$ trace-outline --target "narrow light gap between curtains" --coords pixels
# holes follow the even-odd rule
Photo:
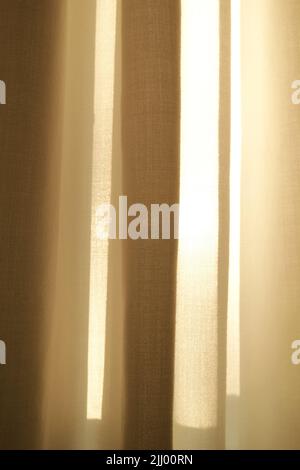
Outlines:
[[[63,144],[61,150],[61,175],[58,252],[57,259],[55,302],[51,315],[45,372],[43,448],[82,449],[123,448],[122,419],[123,383],[122,316],[121,254],[119,242],[112,244],[102,243],[96,238],[98,204],[111,201],[115,204],[116,193],[120,193],[121,149],[120,113],[121,95],[121,20],[120,3],[104,0],[90,0],[82,11],[82,0],[67,0],[66,5],[65,42],[60,45],[65,48],[63,92],[64,99]],[[109,34],[104,33],[109,26]]]
[[[180,148],[180,210],[177,276],[176,327],[175,359],[174,442],[176,447],[184,445],[196,446],[199,440],[207,447],[218,425],[218,333],[219,329],[218,314],[218,240],[219,222],[218,193],[219,153],[219,72],[220,68],[219,33],[219,0],[205,1],[188,0],[182,3],[181,29],[181,125]]]
[[[103,388],[104,380],[106,318],[107,304],[108,274],[108,262],[109,240],[101,240],[98,231],[98,225],[99,209],[101,204],[109,204],[111,200],[112,172],[113,126],[113,116],[117,111],[114,107],[115,67],[116,23],[116,14],[117,2],[113,0],[98,0],[96,6],[95,70],[94,115],[94,129],[92,179],[91,230],[90,269],[89,322],[88,345],[88,378],[87,419],[102,419]]]
[[[230,111],[230,1],[212,2],[188,0],[182,3],[181,74],[181,196],[180,200],[181,208],[179,255],[177,270],[177,300],[176,325],[174,428],[174,446],[179,449],[200,448],[224,448],[225,442],[227,296],[228,286],[229,195]]]

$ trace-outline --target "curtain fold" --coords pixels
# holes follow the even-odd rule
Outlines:
[[[6,342],[7,363],[0,366],[0,449],[299,449],[300,373],[291,362],[291,344],[299,335],[300,288],[299,149],[299,110],[291,101],[291,83],[299,77],[300,2],[293,0],[17,0],[0,0],[0,76],[7,88],[6,104],[0,107],[0,248],[0,339]],[[101,208],[104,203],[119,208],[119,196],[127,196],[127,205],[180,204],[179,239],[100,238]]]
[[[170,205],[178,202],[179,178],[179,147],[180,71],[179,64],[180,36],[180,4],[179,0],[153,1],[125,0],[122,5],[122,121],[123,175],[123,191],[128,197],[128,204],[141,203],[146,205],[166,203]],[[176,278],[176,240],[128,240],[124,244],[125,323],[125,446],[129,448],[169,448],[172,444],[172,422],[174,333]]]
[[[299,371],[290,361],[291,344],[299,333],[299,266],[299,154],[299,110],[291,101],[291,85],[299,73],[299,57],[300,35],[298,26],[300,15],[300,3],[295,1],[275,2],[267,1],[242,2],[241,19],[242,41],[242,115],[243,133],[241,191],[241,409],[240,445],[244,448],[299,448]]]
[[[1,106],[0,136],[1,140],[0,196],[1,238],[1,304],[0,323],[1,337],[7,344],[7,364],[1,367],[0,382],[1,395],[0,418],[0,448],[23,448],[41,446],[42,419],[43,374],[47,336],[47,326],[50,314],[55,273],[55,250],[57,235],[56,229],[59,200],[58,196],[60,172],[61,115],[62,109],[60,87],[62,80],[63,52],[64,3],[58,0],[37,2],[12,2],[4,0],[0,2],[0,39],[1,43],[0,68],[1,79],[6,82],[8,98],[6,106]]]

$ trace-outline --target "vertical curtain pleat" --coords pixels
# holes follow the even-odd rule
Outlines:
[[[71,448],[84,447],[90,431],[87,420],[88,336],[89,312],[91,205],[92,160],[93,150],[95,41],[96,16],[96,1],[90,0],[83,10],[81,0],[66,0],[64,3],[65,13],[62,25],[64,35],[59,42],[53,44],[62,55],[61,71],[62,75],[62,83],[52,83],[53,90],[61,94],[61,109],[56,115],[61,131],[61,142],[58,151],[59,163],[59,184],[57,189],[59,201],[59,211],[55,229],[57,240],[55,259],[56,265],[55,282],[51,295],[51,310],[48,315],[47,335],[44,345],[46,355],[45,359],[42,406],[43,422],[42,445],[46,448]],[[90,447],[94,446],[94,439],[98,432],[98,421],[90,434]],[[46,215],[51,221],[52,213]]]
[[[2,0],[0,4],[0,76],[7,84],[7,104],[0,107],[0,135],[1,147],[0,170],[0,264],[0,294],[1,298],[0,319],[1,338],[5,339],[7,348],[7,364],[1,368],[0,381],[0,447],[4,449],[15,448],[36,448],[41,447],[43,375],[48,318],[51,310],[54,282],[56,235],[56,226],[58,218],[58,207],[61,123],[60,88],[62,77],[60,49],[58,45],[62,39],[62,24],[64,17],[64,1],[56,0],[47,1],[29,0],[18,2]]]
[[[300,371],[290,362],[292,341],[299,336],[300,286],[300,161],[299,108],[291,103],[292,81],[299,79],[300,63],[299,49],[300,45],[300,2],[292,0],[243,0],[241,19],[242,41],[242,117],[243,143],[241,211],[241,393],[240,448],[266,448],[270,449],[299,448],[300,422],[299,416],[300,404]]]
[[[170,205],[178,201],[179,175],[179,135],[180,83],[179,64],[180,42],[180,2],[176,0],[123,0],[122,5],[122,134],[123,156],[123,191],[128,197],[128,206],[136,202],[145,204],[149,210],[151,203],[166,203]],[[125,448],[170,448],[172,444],[172,415],[176,270],[176,240],[128,240],[124,242],[125,328]]]
[[[220,62],[219,91],[219,151],[218,194],[219,212],[218,249],[218,317],[219,324],[218,333],[218,354],[219,358],[218,371],[218,426],[215,440],[213,444],[214,448],[224,448],[226,444],[228,428],[226,425],[227,420],[232,421],[232,411],[228,409],[227,370],[228,370],[227,357],[228,315],[228,288],[229,248],[230,210],[229,190],[230,168],[230,127],[231,105],[231,41],[230,30],[231,0],[220,0],[219,4],[220,12],[219,20]]]

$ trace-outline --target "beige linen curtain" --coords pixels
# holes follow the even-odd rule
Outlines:
[[[6,365],[0,365],[0,449],[296,449],[300,447],[300,368],[291,363],[291,343],[300,337],[300,142],[298,134],[300,110],[291,100],[291,84],[300,77],[300,0],[0,0],[0,78],[6,85],[6,104],[0,106],[0,228],[0,338],[6,345]],[[117,208],[121,194],[127,196],[127,204],[180,204],[179,239],[99,239],[99,205],[109,202]]]

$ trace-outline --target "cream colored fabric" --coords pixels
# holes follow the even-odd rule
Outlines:
[[[291,103],[291,84],[299,76],[300,68],[299,48],[300,44],[299,20],[300,16],[300,5],[298,1],[254,1],[242,2],[241,22],[242,30],[242,53],[243,142],[241,218],[241,415],[240,446],[244,448],[299,448],[300,370],[290,362],[291,342],[299,337],[300,301],[299,281],[300,277],[299,199],[300,195],[299,177],[300,165],[299,156],[300,144],[298,131],[300,119],[299,108]]]
[[[291,103],[291,83],[299,77],[300,3],[294,0],[9,0],[0,0],[0,79],[7,83],[7,105],[1,106],[0,215],[1,219],[0,316],[0,338],[7,342],[7,364],[0,367],[0,448],[69,449],[209,449],[300,448],[300,369],[290,363],[291,342],[300,335],[300,240],[298,206],[300,201],[298,146],[299,109]],[[104,202],[117,203],[119,195],[128,195],[128,203],[181,203],[180,240],[100,240],[97,236],[97,207]]]

